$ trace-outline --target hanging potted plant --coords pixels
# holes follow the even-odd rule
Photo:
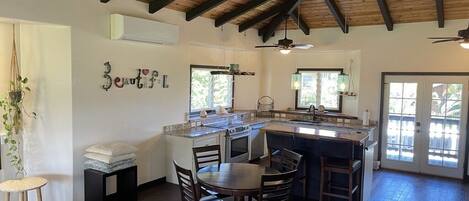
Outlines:
[[[17,177],[21,177],[25,175],[25,172],[21,155],[20,148],[21,138],[20,133],[22,132],[24,107],[23,106],[23,100],[25,93],[30,91],[30,88],[27,86],[28,82],[28,78],[21,77],[17,57],[15,37],[15,26],[13,26],[13,44],[10,73],[10,86],[8,94],[8,97],[0,97],[0,102],[1,126],[5,133],[4,142],[7,147],[7,151],[6,155],[9,159],[10,165],[15,168]],[[35,119],[36,113],[33,112],[31,116]]]

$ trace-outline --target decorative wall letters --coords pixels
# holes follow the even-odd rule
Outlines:
[[[105,84],[102,85],[102,88],[107,91],[114,86],[118,88],[123,88],[127,86],[135,86],[139,89],[149,88],[153,88],[157,86],[161,86],[163,88],[169,88],[168,81],[168,75],[164,75],[160,76],[158,70],[151,70],[146,68],[144,69],[137,69],[137,77],[119,77],[117,76],[113,78],[110,74],[112,69],[110,62],[107,62],[103,64],[105,68],[103,77],[105,78]]]

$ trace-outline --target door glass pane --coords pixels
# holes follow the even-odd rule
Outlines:
[[[402,96],[403,90],[403,83],[390,83],[390,93],[389,97],[392,98],[402,98],[403,94]]]
[[[387,143],[390,144],[399,144],[400,140],[400,132],[401,124],[400,126],[401,121],[400,120],[400,116],[394,115],[389,115],[389,118],[387,128]]]
[[[404,92],[403,97],[406,98],[416,98],[417,96],[417,83],[404,83]]]
[[[461,121],[460,117],[461,113],[462,97],[463,84],[453,84],[433,83],[432,88],[432,94],[431,121],[429,129],[429,145],[428,164],[430,165],[454,168],[457,168],[459,160],[458,158],[460,133],[460,125]]]
[[[414,151],[413,146],[401,146],[400,160],[403,161],[411,162],[413,161]]]
[[[414,147],[416,112],[417,83],[389,83],[389,89],[390,93],[388,98],[389,102],[388,111],[387,135],[386,158],[392,160],[397,160],[401,161],[412,162],[414,157]]]
[[[403,100],[402,109],[403,110],[402,113],[405,114],[410,114],[415,115],[416,109],[416,99],[405,99]]]
[[[401,114],[402,112],[401,113],[402,107],[402,99],[392,98],[390,98],[389,101],[389,113],[392,114]]]
[[[399,145],[388,144],[387,146],[386,153],[386,158],[392,160],[399,160]]]

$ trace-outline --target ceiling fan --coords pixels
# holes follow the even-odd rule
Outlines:
[[[285,18],[285,30],[284,28],[285,34],[283,35],[285,35],[284,39],[279,40],[278,43],[278,44],[271,45],[267,45],[255,46],[255,48],[279,48],[281,53],[284,54],[289,54],[293,48],[298,49],[308,49],[314,47],[312,44],[293,44],[293,40],[287,38],[287,19],[289,18]]]
[[[453,42],[462,41],[460,42],[459,42],[461,47],[462,47],[465,49],[469,49],[469,26],[467,29],[461,30],[458,31],[458,37],[431,37],[427,39],[429,39],[436,40],[432,42],[433,44],[438,43],[449,42]]]

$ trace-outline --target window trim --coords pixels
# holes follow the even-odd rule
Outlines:
[[[300,73],[300,71],[326,71],[324,72],[331,71],[337,71],[341,73],[343,73],[344,68],[297,68],[297,73]],[[330,110],[326,109],[326,111],[331,112],[333,112],[342,113],[343,99],[344,98],[340,95],[338,95],[339,97],[339,105],[337,110]],[[306,110],[310,108],[308,108],[298,107],[298,100],[299,90],[295,90],[295,109],[298,110]]]
[[[224,70],[229,70],[229,67],[225,66],[202,65],[199,65],[191,64],[190,67],[189,78],[190,76],[189,83],[190,87],[189,88],[190,91],[189,96],[189,115],[191,116],[195,116],[199,115],[200,111],[201,110],[192,112],[191,108],[192,98],[192,73],[193,69],[205,69]],[[232,75],[232,103],[231,107],[224,108],[227,109],[228,111],[232,111],[234,107],[235,84],[235,77],[236,76]],[[207,110],[205,111],[209,114],[215,114],[215,110]]]

